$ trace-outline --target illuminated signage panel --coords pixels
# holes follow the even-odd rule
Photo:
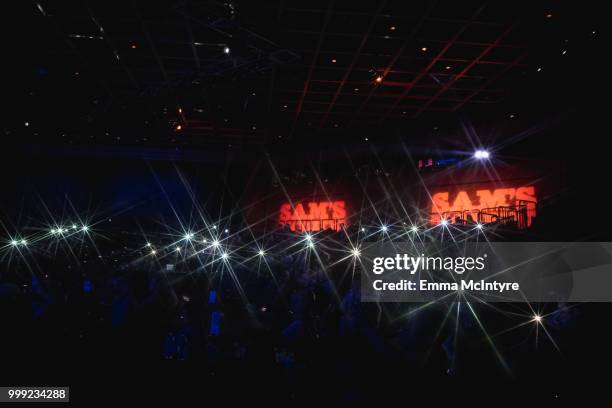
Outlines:
[[[340,231],[343,226],[348,226],[347,219],[347,209],[344,201],[313,201],[311,202],[299,202],[293,205],[288,203],[281,205],[279,217],[279,224],[288,226],[293,231],[299,232],[304,231],[318,231],[328,229]]]
[[[461,223],[478,222],[485,223],[496,222],[503,223],[516,222],[521,229],[530,226],[536,214],[536,208],[537,200],[536,191],[534,186],[514,187],[490,189],[481,188],[461,189],[454,191],[440,191],[432,195],[432,202],[430,214],[430,222],[437,225],[443,218],[452,223]]]

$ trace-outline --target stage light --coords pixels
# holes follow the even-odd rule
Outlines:
[[[213,240],[212,245],[215,248],[219,247],[220,243],[218,240]]]
[[[351,250],[351,254],[356,258],[358,258],[361,254],[360,250],[358,248],[354,248]]]
[[[223,260],[227,260],[229,257],[228,253],[225,252],[221,254],[221,257]]]
[[[427,47],[422,47],[421,50],[422,52],[426,52],[427,51]]]
[[[536,323],[541,323],[542,321],[542,316],[538,315],[540,314],[535,314],[533,317],[533,321],[538,322]]]
[[[50,233],[54,235],[58,233],[59,231],[54,228],[50,230]]]
[[[224,54],[230,54],[231,51],[229,47],[227,46],[226,45],[223,49]]]
[[[190,232],[189,232],[185,234],[184,239],[188,241],[190,241],[194,236],[194,234]]]
[[[366,231],[365,228],[362,227],[361,230],[361,232],[365,232]]]
[[[225,233],[229,233],[229,229],[225,229],[224,231]]]
[[[217,229],[217,226],[215,225],[213,225],[213,229]]]
[[[265,251],[262,249],[261,248],[258,252],[258,255],[262,257],[266,256],[265,255]]]
[[[308,233],[306,234],[305,235],[305,240],[309,242],[313,241],[312,240],[312,235]]]
[[[27,241],[25,239],[21,239],[20,244],[25,246],[27,245]]]
[[[146,245],[146,247],[151,247],[151,243],[147,242]]]
[[[336,59],[332,59],[331,61],[332,63],[336,63],[338,61]]]
[[[378,83],[382,83],[383,79],[383,76],[382,75],[378,75],[377,77],[376,75],[375,82]]]
[[[175,250],[176,252],[180,252],[181,250],[181,248],[180,247],[176,247]]]
[[[477,229],[482,230],[484,226],[482,225],[484,224],[478,223],[477,222],[476,227]]]
[[[449,222],[447,219],[443,218],[442,218],[440,222],[440,225],[444,226],[448,226]]]
[[[156,254],[156,250],[153,249],[151,252],[152,255],[155,255]]]
[[[415,225],[413,225],[410,230],[415,233],[419,231],[419,228]]]
[[[87,232],[89,229],[89,227],[85,225],[83,225],[81,229],[83,232]]]
[[[13,239],[12,241],[11,239],[11,245],[16,247],[19,243],[18,241]]]
[[[203,238],[202,242],[205,244],[209,241],[205,238]]]
[[[490,158],[490,154],[487,150],[483,150],[481,148],[480,150],[476,150],[474,154],[474,158],[481,160],[485,160]]]
[[[388,226],[386,225],[382,225],[381,227],[381,231],[386,233],[388,230]]]
[[[75,224],[73,224],[72,227],[72,229],[77,229],[77,225]]]

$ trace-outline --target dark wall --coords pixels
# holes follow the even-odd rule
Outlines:
[[[73,217],[77,214],[98,219],[104,218],[133,219],[146,223],[153,220],[176,220],[177,214],[184,222],[193,219],[200,209],[216,218],[231,211],[234,193],[230,185],[239,185],[245,172],[238,168],[189,162],[175,162],[167,160],[149,160],[129,158],[119,159],[92,157],[79,158],[62,156],[40,156],[23,154],[19,160],[4,161],[1,166],[5,176],[3,200],[1,208],[3,220],[16,226],[48,222],[51,216],[58,219]]]

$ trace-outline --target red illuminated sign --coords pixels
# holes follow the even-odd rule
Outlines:
[[[432,202],[430,222],[437,224],[443,218],[452,223],[465,222],[479,222],[483,223],[496,222],[504,223],[516,222],[520,228],[530,226],[535,215],[537,199],[534,185],[515,188],[479,189],[462,190],[452,193],[448,191],[438,192],[432,195]]]
[[[344,201],[320,201],[318,202],[312,202],[298,203],[293,206],[290,204],[283,204],[280,209],[279,220],[279,224],[288,226],[293,231],[318,231],[328,229],[340,231],[343,226],[348,226],[347,219],[347,211]]]

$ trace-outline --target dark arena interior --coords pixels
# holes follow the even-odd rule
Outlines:
[[[353,405],[476,402],[494,406],[503,402],[550,404],[576,399],[593,402],[609,393],[611,301],[490,302],[458,293],[430,302],[366,302],[360,299],[367,253],[380,245],[567,242],[591,243],[612,241],[609,185],[611,159],[607,131],[605,14],[605,2],[399,0],[125,1],[33,0],[7,11],[1,165],[5,178],[0,209],[0,387],[69,387],[72,405],[119,404],[128,401],[193,406],[217,403]],[[596,284],[605,295],[612,287]]]

